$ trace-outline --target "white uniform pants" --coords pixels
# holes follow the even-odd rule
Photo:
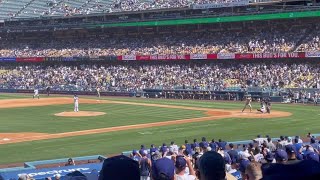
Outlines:
[[[79,110],[79,103],[74,103],[74,112],[78,112]]]

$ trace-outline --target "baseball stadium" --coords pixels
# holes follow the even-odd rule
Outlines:
[[[320,1],[296,0],[0,0],[0,180],[56,180],[73,179],[104,180],[201,180],[316,179],[320,176],[320,37]]]

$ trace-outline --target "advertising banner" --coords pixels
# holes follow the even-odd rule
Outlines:
[[[76,59],[72,57],[47,57],[46,56],[45,61],[76,61]]]
[[[253,58],[256,59],[269,59],[286,58],[305,58],[305,53],[303,52],[294,52],[290,53],[259,53],[253,54]]]
[[[190,60],[190,55],[151,55],[150,58],[150,60]]]
[[[19,62],[42,62],[46,59],[43,57],[27,57],[25,58],[16,58],[16,61]]]
[[[190,54],[190,59],[207,59],[207,54]]]
[[[305,55],[307,57],[320,57],[320,52],[306,52]]]
[[[121,60],[127,60],[125,61],[132,60],[137,60],[136,57],[136,55],[123,55]]]
[[[139,60],[150,60],[150,56],[148,55],[143,55],[141,56],[137,56],[136,59]]]
[[[249,53],[245,54],[235,54],[235,59],[253,59],[253,54],[252,53]]]
[[[0,57],[0,62],[15,62],[16,60],[16,58],[14,57]]]
[[[218,59],[235,59],[235,54],[233,53],[218,53],[217,56]]]

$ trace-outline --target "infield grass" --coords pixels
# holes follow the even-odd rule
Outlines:
[[[255,119],[233,118],[210,121],[141,129],[106,133],[56,139],[45,140],[12,144],[0,145],[0,164],[67,157],[100,154],[104,155],[117,154],[127,150],[138,149],[142,143],[148,147],[153,143],[159,145],[164,142],[169,143],[173,140],[178,144],[182,144],[186,138],[191,141],[195,138],[199,139],[204,136],[209,140],[213,138],[217,139],[221,138],[227,141],[251,139],[258,134],[265,135],[267,134],[273,137],[277,137],[281,135],[299,135],[304,136],[307,132],[320,133],[320,107],[299,105],[285,104],[274,104],[272,109],[290,112],[294,115],[290,117],[267,119]],[[114,126],[180,119],[203,116],[202,111],[195,111],[176,109],[114,104],[99,104],[97,105],[82,105],[83,110],[87,110],[107,112],[107,115],[93,118],[60,118],[52,117],[53,113],[64,111],[69,105],[37,107],[8,109],[0,109],[0,114],[1,132],[25,132],[29,131],[38,132],[47,132],[52,133]],[[221,109],[241,109],[244,103],[236,102],[199,101],[193,100],[174,100],[130,98],[104,98],[111,100],[118,101],[172,105]],[[26,97],[13,95],[9,98]],[[0,99],[9,97],[4,97],[0,94]],[[253,104],[256,109],[258,104]]]

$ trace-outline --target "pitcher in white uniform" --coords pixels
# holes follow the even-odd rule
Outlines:
[[[34,89],[34,91],[33,100],[36,96],[39,100],[39,93],[38,89]]]
[[[97,87],[96,92],[97,90],[97,97],[100,98],[100,87]]]
[[[75,93],[74,98],[74,112],[78,112],[79,111],[79,107],[78,109],[79,105],[79,99],[77,95]]]

